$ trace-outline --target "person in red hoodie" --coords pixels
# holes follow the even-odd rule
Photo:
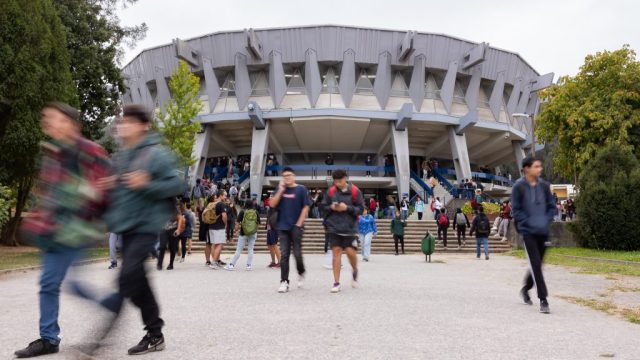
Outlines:
[[[502,242],[506,242],[507,240],[508,227],[511,219],[511,207],[509,202],[508,200],[504,202],[502,211],[500,215],[502,219],[499,226],[498,231],[499,236],[502,236]]]

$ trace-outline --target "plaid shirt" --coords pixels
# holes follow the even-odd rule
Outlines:
[[[59,225],[63,225],[67,219],[74,217],[90,221],[100,216],[106,208],[106,193],[97,189],[96,184],[98,180],[109,175],[110,169],[110,164],[106,153],[102,147],[95,143],[80,137],[73,146],[54,141],[42,142],[43,152],[40,164],[40,173],[36,189],[37,201],[31,216],[24,220],[22,230],[30,237],[42,237],[52,236],[56,231]],[[34,239],[37,243],[43,239]]]

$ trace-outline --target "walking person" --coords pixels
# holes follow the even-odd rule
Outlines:
[[[466,214],[464,214],[460,208],[458,208],[455,215],[453,229],[457,232],[458,250],[461,250],[461,246],[466,246],[466,228],[470,226],[470,224]]]
[[[182,252],[180,261],[181,263],[185,261],[185,256],[191,254],[192,241],[193,233],[193,228],[195,225],[195,214],[191,210],[191,203],[182,204],[181,210],[185,221],[185,227],[184,231],[180,235],[180,240]]]
[[[28,358],[59,352],[60,339],[60,327],[58,321],[60,302],[60,288],[69,268],[82,253],[82,248],[89,245],[84,236],[76,231],[68,231],[72,222],[81,225],[89,225],[84,221],[100,217],[104,208],[105,192],[97,187],[97,180],[107,175],[109,168],[109,164],[106,153],[102,147],[82,137],[78,110],[66,104],[56,102],[46,104],[41,111],[41,129],[50,139],[43,144],[36,205],[32,211],[32,215],[22,221],[21,229],[24,236],[41,249],[41,274],[39,282],[39,338],[14,354],[19,358]],[[98,230],[94,229],[97,236],[104,238]],[[85,191],[79,191],[82,185]]]
[[[391,222],[390,226],[390,230],[393,236],[395,247],[395,256],[399,255],[399,243],[401,247],[402,254],[405,254],[404,245],[404,229],[407,225],[406,221],[400,219],[400,215],[398,210],[397,215]]]
[[[308,214],[310,205],[309,200],[308,191],[305,186],[296,183],[294,170],[286,166],[282,171],[282,179],[280,182],[276,193],[270,201],[270,206],[277,210],[277,217],[275,227],[278,231],[281,251],[281,279],[278,292],[284,293],[289,291],[289,261],[292,248],[296,262],[297,271],[299,276],[298,281],[298,287],[301,288],[304,283],[305,268],[303,260],[302,249],[302,240],[304,229],[304,223]]]
[[[358,234],[359,238],[362,248],[362,260],[368,263],[371,253],[371,245],[373,236],[378,234],[377,226],[375,218],[370,214],[368,209],[365,207],[362,214],[359,218],[358,225]]]
[[[117,249],[122,249],[122,239],[120,235],[110,232],[109,235],[109,249],[110,265],[108,269],[113,269],[117,268]]]
[[[360,190],[354,185],[349,183],[346,171],[339,168],[332,173],[333,185],[328,190],[326,195],[323,199],[322,206],[325,216],[326,234],[331,246],[333,255],[333,268],[334,282],[330,292],[336,293],[341,291],[340,277],[341,269],[341,261],[342,253],[345,252],[352,268],[352,287],[356,287],[358,278],[357,255],[358,229],[358,217],[362,214],[364,207],[364,199]]]
[[[178,249],[179,237],[185,228],[185,219],[177,205],[175,208],[175,214],[173,218],[167,221],[163,230],[160,234],[160,243],[157,262],[157,270],[162,270],[165,252],[167,247],[169,248],[170,256],[170,261],[167,270],[173,270],[173,265]]]
[[[246,200],[243,205],[242,211],[238,215],[236,224],[236,228],[239,232],[239,234],[236,251],[234,256],[228,265],[223,269],[232,271],[234,270],[240,257],[245,244],[247,244],[248,257],[245,268],[246,271],[251,271],[254,252],[254,248],[257,237],[258,227],[260,224],[260,219],[257,211],[253,208],[253,204],[252,200]]]
[[[524,286],[520,292],[524,302],[531,306],[532,302],[528,292],[535,284],[540,302],[540,312],[549,314],[548,293],[542,270],[542,265],[549,236],[549,229],[555,213],[555,207],[549,183],[540,178],[542,171],[542,161],[534,157],[526,157],[522,163],[524,176],[515,182],[512,192],[511,201],[514,219],[518,233],[522,235],[526,253],[531,268],[526,274]]]
[[[418,220],[422,220],[425,208],[425,204],[421,197],[419,196],[418,196],[414,205],[414,208],[417,213],[418,217]]]
[[[406,197],[404,195],[400,203],[401,215],[403,220],[405,220],[408,218],[409,212],[409,202]]]
[[[447,245],[448,229],[450,225],[450,221],[447,213],[446,208],[443,207],[440,211],[437,219],[438,237],[438,242],[443,241],[444,250],[447,250]]]
[[[477,259],[480,259],[481,253],[480,251],[481,243],[484,247],[485,259],[489,261],[489,249],[488,238],[490,234],[491,230],[491,226],[490,221],[485,213],[482,205],[480,205],[477,210],[478,211],[472,222],[470,230],[470,236],[474,236],[473,235],[475,231],[476,237],[476,250]]]
[[[123,111],[123,118],[118,122],[117,135],[122,141],[122,149],[114,156],[115,175],[104,179],[101,183],[104,189],[112,189],[110,196],[110,205],[105,215],[107,226],[113,231],[123,235],[123,262],[119,280],[119,291],[103,300],[101,304],[117,316],[120,312],[124,299],[129,298],[140,309],[145,327],[146,334],[138,344],[129,349],[128,354],[133,355],[163,350],[165,346],[162,330],[165,322],[161,319],[158,303],[147,278],[144,263],[150,253],[154,252],[158,234],[166,222],[174,214],[173,198],[179,195],[185,186],[177,170],[177,161],[175,155],[167,148],[162,145],[161,138],[151,130],[151,118],[143,105],[126,105]]]
[[[279,268],[281,260],[281,253],[278,244],[278,231],[272,225],[270,221],[266,221],[267,239],[267,247],[268,247],[271,259],[271,262],[268,266],[268,268]],[[272,215],[272,211],[276,211],[269,208],[267,212],[267,219],[270,219]],[[270,199],[266,199],[265,202],[266,202]]]

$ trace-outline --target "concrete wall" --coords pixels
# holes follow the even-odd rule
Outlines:
[[[550,230],[550,240],[553,247],[578,247],[577,237],[569,230],[567,222],[552,222]],[[508,238],[514,249],[523,249],[522,237],[518,235],[512,222],[509,227]]]

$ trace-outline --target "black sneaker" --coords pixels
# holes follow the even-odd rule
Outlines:
[[[533,303],[527,291],[523,289],[522,289],[520,293],[523,300],[524,304],[529,305],[533,305]]]
[[[540,307],[540,313],[547,314],[551,313],[550,312],[549,304],[548,303],[546,299],[545,300],[541,300]]]
[[[205,266],[207,266],[211,265],[211,262],[210,261],[206,261]]]
[[[14,352],[17,358],[28,358],[40,356],[42,355],[58,353],[59,351],[59,346],[55,345],[44,339],[39,339],[30,343],[26,348]]]
[[[223,266],[227,265],[227,263],[220,260],[218,260],[218,265]]]
[[[117,263],[111,263],[111,264],[108,269],[113,269],[117,268]]]
[[[148,333],[142,339],[137,345],[129,349],[128,352],[129,355],[134,355],[145,354],[149,352],[160,351],[164,350],[165,346],[164,338],[162,335],[158,336],[154,336]]]

